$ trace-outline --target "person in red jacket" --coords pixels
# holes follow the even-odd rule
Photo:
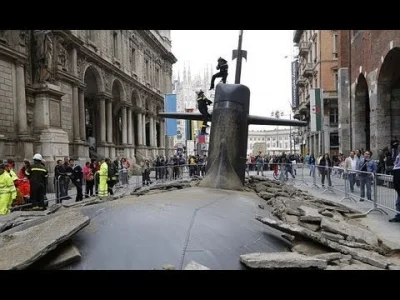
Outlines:
[[[30,163],[26,158],[22,167],[18,172],[17,176],[18,178],[17,183],[17,187],[18,189],[21,193],[24,199],[25,204],[29,203],[30,193],[30,183],[25,171],[30,168]]]

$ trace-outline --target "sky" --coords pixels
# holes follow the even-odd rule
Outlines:
[[[255,115],[270,117],[272,111],[279,110],[285,112],[282,118],[289,119],[291,110],[290,105],[292,95],[291,88],[291,62],[293,58],[293,30],[243,30],[242,50],[246,50],[248,60],[243,59],[242,64],[241,83],[249,87],[251,92],[250,101],[250,114]],[[192,77],[199,72],[202,76],[204,68],[207,64],[212,66],[213,70],[217,72],[215,68],[219,57],[223,57],[228,61],[229,67],[227,83],[235,83],[236,60],[232,60],[232,50],[238,47],[239,30],[171,30],[172,52],[179,61],[172,67],[176,78],[179,69],[182,75],[184,63],[190,64]],[[265,126],[254,126],[250,128],[254,130],[267,129],[273,129]],[[221,80],[217,78],[215,84]]]

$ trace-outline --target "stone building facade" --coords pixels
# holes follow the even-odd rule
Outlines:
[[[258,154],[258,151],[262,151],[263,154],[270,155],[281,155],[283,152],[288,153],[295,153],[299,154],[300,149],[300,145],[296,143],[293,132],[295,132],[288,128],[281,128],[277,127],[276,129],[268,130],[248,130],[248,141],[247,143],[248,147],[247,151],[247,155],[254,155]]]
[[[358,149],[371,150],[376,159],[379,150],[387,146],[390,148],[390,142],[396,138],[400,140],[400,32],[396,30],[341,30],[339,34],[340,53],[339,72],[340,83],[339,88],[339,101],[341,124],[340,134],[342,141],[341,145],[345,153],[351,149]]]
[[[339,140],[338,127],[339,121],[338,98],[338,30],[295,30],[293,41],[298,51],[298,75],[296,84],[298,87],[298,96],[299,102],[297,107],[294,107],[294,118],[297,119],[310,122],[310,90],[314,88],[321,88],[323,93],[322,96],[324,102],[323,121],[323,127],[321,131],[312,132],[310,124],[301,130],[302,141],[301,151],[303,155],[310,153],[317,155],[320,153],[329,153],[332,155],[339,150]]]
[[[0,158],[12,158],[19,162],[26,158],[31,159],[34,153],[41,153],[46,161],[53,162],[66,156],[74,156],[83,161],[90,157],[99,156],[114,158],[120,155],[132,160],[136,157],[152,157],[158,154],[165,154],[165,119],[158,117],[157,111],[164,111],[164,94],[172,91],[172,66],[177,60],[171,52],[170,30],[0,30]]]

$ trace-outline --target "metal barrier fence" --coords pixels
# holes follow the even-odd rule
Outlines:
[[[358,197],[360,201],[369,201],[374,205],[365,213],[368,214],[373,211],[378,211],[383,214],[387,214],[386,210],[400,214],[400,212],[396,206],[396,201],[399,196],[393,186],[393,175],[380,174],[355,170],[346,170],[340,167],[329,167],[300,164],[291,164],[271,163],[273,171],[264,172],[267,177],[271,177],[277,180],[291,182],[299,186],[303,185],[322,190],[321,194],[328,192],[335,194],[338,193],[344,194],[340,201],[349,200],[358,203],[356,199]],[[297,175],[290,170],[296,170]],[[291,176],[292,172],[295,177]]]
[[[139,187],[150,184],[159,183],[181,179],[186,179],[196,175],[201,176],[205,176],[205,165],[186,165],[172,166],[150,167],[147,178],[147,173],[142,173],[142,175],[129,175],[129,170],[119,170],[118,180],[111,188],[113,195],[122,189],[127,188],[133,190]],[[82,182],[74,182],[78,184],[76,186],[70,176],[62,175],[52,180],[52,182],[48,181],[47,185],[53,184],[54,189],[45,189],[48,190],[55,190],[51,193],[47,192],[45,194],[45,204],[49,203],[50,204],[60,203],[63,201],[76,201],[79,189],[81,188],[83,200],[92,197],[98,196],[99,182],[99,177],[96,173],[92,183],[86,181],[83,175]],[[28,198],[23,205],[16,205],[12,207],[11,211],[21,210],[32,206]]]

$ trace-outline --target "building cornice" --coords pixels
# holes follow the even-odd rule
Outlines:
[[[26,61],[28,57],[27,55],[20,52],[7,46],[0,44],[0,55],[6,56],[7,57],[12,60],[17,61],[26,62]]]
[[[154,35],[150,30],[138,30],[139,33],[145,40],[147,42],[156,49],[160,54],[161,52],[161,57],[173,64],[177,62],[177,58],[171,52],[166,49]]]

